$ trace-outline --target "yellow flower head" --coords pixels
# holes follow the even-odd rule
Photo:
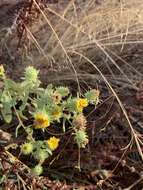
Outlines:
[[[37,112],[34,117],[35,119],[35,127],[36,129],[45,128],[49,126],[50,124],[49,118],[47,114],[43,112]]]
[[[59,146],[59,141],[61,140],[57,138],[53,136],[54,137],[51,137],[48,141],[47,139],[47,143],[50,149],[53,151]]]
[[[5,75],[5,71],[3,65],[0,65],[0,76],[4,76]]]
[[[88,106],[88,100],[84,98],[78,98],[76,102],[76,105],[77,111],[81,112],[84,110],[82,109]]]

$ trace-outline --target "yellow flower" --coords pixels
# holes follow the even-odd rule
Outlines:
[[[50,149],[53,151],[59,146],[59,141],[61,140],[57,138],[53,136],[54,137],[51,137],[48,141],[47,139],[47,143]]]
[[[50,124],[49,118],[47,114],[43,112],[37,112],[34,117],[35,119],[35,127],[36,129],[45,128],[49,126]]]
[[[0,65],[0,76],[4,76],[5,75],[5,71],[3,65]]]
[[[88,100],[84,98],[78,98],[76,102],[76,105],[77,111],[81,112],[84,110],[82,109],[88,106]]]

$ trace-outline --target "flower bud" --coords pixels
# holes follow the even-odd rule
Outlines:
[[[76,116],[75,117],[73,120],[73,125],[77,130],[82,129],[80,130],[85,129],[87,121],[84,115],[82,114],[80,114]]]
[[[24,155],[28,155],[28,154],[32,153],[33,149],[33,144],[31,143],[25,143],[21,145],[21,151]]]
[[[28,66],[25,70],[25,79],[30,82],[36,82],[38,79],[38,75],[39,71],[37,70],[32,66]]]
[[[44,162],[47,157],[48,157],[48,153],[44,150],[40,149],[42,150],[39,150],[35,152],[34,151],[34,155],[33,153],[35,159],[41,162]]]
[[[77,143],[80,148],[85,148],[86,144],[87,146],[88,141],[88,137],[85,130],[79,130],[75,132],[75,136],[74,139],[76,143]]]
[[[35,166],[32,170],[32,172],[33,174],[38,176],[42,174],[43,172],[43,167],[42,166],[38,164],[38,165]]]

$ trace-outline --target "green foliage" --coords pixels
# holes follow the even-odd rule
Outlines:
[[[7,77],[2,67],[0,67],[0,79],[3,84],[3,87],[0,92],[0,112],[2,117],[7,124],[13,121],[13,118],[17,118],[19,122],[15,130],[17,136],[21,127],[22,127],[27,135],[24,143],[20,145],[21,153],[25,155],[31,155],[35,160],[38,164],[32,170],[33,174],[40,175],[43,170],[42,166],[41,166],[46,159],[53,154],[53,152],[59,147],[60,139],[54,136],[47,139],[41,140],[37,140],[33,134],[35,130],[41,130],[44,132],[48,132],[47,128],[51,127],[55,124],[60,123],[58,124],[64,127],[59,130],[63,130],[65,132],[72,129],[72,133],[74,137],[74,141],[78,146],[80,148],[85,148],[88,142],[88,136],[86,132],[86,119],[83,113],[84,109],[90,104],[95,104],[95,107],[99,101],[99,91],[95,90],[91,90],[87,92],[81,97],[73,97],[70,93],[68,87],[55,87],[51,84],[44,88],[40,86],[41,82],[38,78],[39,71],[30,66],[25,69],[24,76],[21,80],[21,82],[16,82],[8,78]],[[33,123],[29,125],[29,121],[33,121]],[[67,122],[69,125],[65,126]]]

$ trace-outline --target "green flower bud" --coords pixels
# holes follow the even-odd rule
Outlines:
[[[32,153],[33,149],[33,144],[31,143],[25,143],[21,145],[21,151],[24,155],[28,155],[28,154]]]
[[[42,166],[38,164],[38,165],[35,166],[32,170],[32,172],[33,174],[38,176],[42,174],[43,172],[43,167]]]
[[[47,151],[40,149],[42,150],[39,150],[35,151],[33,155],[35,159],[41,162],[44,162],[47,157],[48,159],[48,155],[49,156]]]
[[[99,103],[99,99],[100,91],[95,89],[91,89],[91,90],[86,92],[85,95],[85,96],[90,103],[97,105]]]
[[[69,89],[66,87],[64,87],[60,86],[62,87],[57,87],[56,90],[56,92],[62,96],[63,97],[67,96],[69,93]]]
[[[37,70],[32,66],[28,66],[25,70],[25,77],[26,81],[35,82],[38,80],[38,75],[39,71]]]
[[[88,137],[85,130],[79,130],[75,132],[75,136],[74,139],[76,143],[77,143],[80,148],[85,148],[86,144],[87,146],[88,141]]]

